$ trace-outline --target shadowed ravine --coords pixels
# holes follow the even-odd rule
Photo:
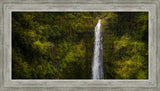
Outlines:
[[[73,80],[71,79],[84,80],[89,79],[94,81],[98,81],[120,79],[149,79],[149,49],[149,25],[149,12],[145,11],[141,12],[124,12],[120,11],[120,12],[105,11],[101,12],[97,11],[80,11],[72,12],[68,11],[64,12],[54,12],[50,11],[34,12],[20,12],[14,11],[11,15],[12,28],[11,35],[12,33],[11,40],[11,53],[12,58],[11,60],[11,64],[6,64],[11,66],[12,79],[41,79],[39,80],[48,79],[60,79]]]

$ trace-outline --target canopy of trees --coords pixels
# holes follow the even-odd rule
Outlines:
[[[105,79],[148,79],[148,12],[12,12],[12,78],[15,79],[91,79],[92,67],[92,63],[94,40],[94,29],[98,20],[98,19],[102,19],[103,50],[104,71],[104,75]]]

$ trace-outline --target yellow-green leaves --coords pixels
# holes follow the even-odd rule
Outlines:
[[[114,41],[114,45],[115,51],[117,51],[124,47],[127,47],[125,46],[129,45],[130,41],[131,41],[129,36],[128,35],[124,35],[119,39],[121,40]]]
[[[33,44],[33,48],[36,50],[40,50],[37,52],[44,54],[48,52],[46,51],[50,51],[47,49],[50,49],[51,45],[51,43],[49,42],[45,42],[43,43],[38,40],[39,41],[35,41]]]
[[[13,74],[13,78],[19,79],[23,78],[38,79],[58,79],[56,78],[65,79],[91,79],[93,50],[94,40],[94,29],[98,21],[98,19],[102,19],[101,23],[102,25],[101,30],[102,28],[103,44],[103,50],[104,72],[104,77],[107,79],[143,79],[148,78],[147,74],[148,70],[148,13],[146,12],[12,12],[12,40]]]

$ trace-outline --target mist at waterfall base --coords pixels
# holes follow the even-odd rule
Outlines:
[[[94,37],[95,35],[94,44],[94,51],[92,65],[92,79],[104,79],[103,68],[103,47],[102,43],[101,28],[101,19],[99,19],[97,24],[95,28]]]

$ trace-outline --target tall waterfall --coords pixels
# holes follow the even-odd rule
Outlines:
[[[103,79],[104,78],[103,69],[103,47],[102,43],[101,28],[101,19],[99,19],[97,24],[95,28],[95,34],[94,32],[95,37],[94,42],[94,52],[92,64],[92,79]]]

